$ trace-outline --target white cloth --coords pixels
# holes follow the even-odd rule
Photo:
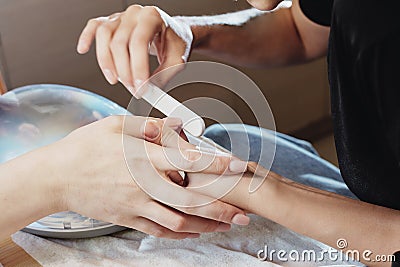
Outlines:
[[[309,238],[296,234],[277,224],[255,215],[251,215],[251,222],[249,226],[245,227],[234,226],[230,232],[224,233],[213,233],[203,234],[199,239],[171,240],[156,238],[134,230],[128,230],[109,236],[87,239],[73,239],[69,240],[55,239],[46,239],[22,232],[18,232],[12,236],[14,241],[44,266],[184,266],[277,266],[276,264],[259,260],[256,256],[258,251],[267,245],[269,249],[284,250],[289,251],[295,249],[299,251],[312,249],[318,252],[329,247]],[[287,262],[281,264],[288,266],[320,266],[337,263],[326,259],[320,262]]]

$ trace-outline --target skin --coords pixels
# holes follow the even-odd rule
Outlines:
[[[4,238],[27,225],[49,214],[67,210],[73,211],[89,217],[133,228],[158,237],[179,239],[198,236],[200,232],[227,231],[232,223],[245,225],[249,223],[248,217],[244,216],[244,211],[232,205],[218,201],[206,206],[195,208],[189,207],[192,199],[209,198],[197,193],[192,193],[179,186],[175,186],[176,194],[184,195],[187,207],[170,207],[153,199],[138,186],[128,169],[125,160],[133,166],[139,167],[132,169],[134,177],[144,177],[158,186],[160,179],[172,180],[183,186],[181,177],[176,176],[178,170],[189,172],[199,170],[199,164],[203,172],[237,174],[238,168],[244,170],[245,163],[235,164],[235,171],[231,171],[232,163],[238,160],[228,156],[217,156],[206,153],[201,153],[192,145],[181,139],[179,144],[186,149],[177,148],[179,135],[171,128],[180,129],[180,122],[169,127],[164,120],[130,116],[113,116],[77,129],[63,139],[50,145],[23,155],[5,163],[0,166],[0,175],[2,182],[0,189],[0,209],[2,213],[0,221],[0,240]],[[124,138],[124,148],[120,137]],[[199,158],[200,154],[202,160],[192,160]],[[154,141],[164,146],[154,144]]]
[[[346,238],[349,244],[348,248],[361,250],[368,249],[373,250],[375,254],[390,254],[399,249],[400,219],[399,211],[393,210],[346,198],[295,183],[271,172],[261,188],[251,196],[247,191],[248,179],[243,179],[235,189],[222,199],[223,200],[275,221],[289,228],[335,247],[338,238]],[[300,9],[298,0],[293,0],[292,8],[282,8],[260,16],[239,27],[215,25],[211,26],[192,26],[193,36],[192,51],[213,57],[219,60],[238,65],[265,68],[304,63],[326,55],[330,28],[318,25],[307,19]],[[158,55],[160,65],[156,72],[180,62],[180,58],[184,52],[183,42],[169,28],[165,29],[153,7],[135,6],[120,14],[120,19],[124,22],[124,15],[135,21],[145,17],[157,25],[145,23],[121,24],[109,26],[107,21],[101,23],[92,19],[83,31],[77,47],[79,53],[87,53],[94,38],[113,53],[97,52],[100,67],[104,70],[106,65],[118,78],[121,68],[133,77],[146,80],[150,75],[147,48],[154,35],[142,42],[136,39],[136,31],[144,32],[143,28],[148,28],[150,33],[154,33],[157,28],[157,38],[162,41],[160,47],[164,47],[162,55],[168,55],[164,58]],[[118,42],[121,30],[125,33],[125,41],[119,43],[126,50],[133,51],[131,43],[141,42],[142,48],[136,50],[144,53],[133,59],[132,53],[124,53],[124,66],[118,64],[121,60],[113,44]],[[252,6],[264,10],[269,10],[277,6],[280,0],[247,0]],[[377,263],[365,262],[370,266],[389,266],[391,263]],[[193,174],[191,181],[197,176],[201,180],[211,176]],[[259,205],[259,203],[271,203],[271,205]]]
[[[317,25],[306,18],[299,8],[298,0],[294,0],[292,8],[282,8],[271,13],[260,16],[248,22],[242,27],[234,27],[217,25],[209,26],[192,26],[193,38],[192,51],[219,59],[232,64],[254,67],[272,67],[303,63],[317,58],[326,54],[328,44],[329,28]],[[81,34],[77,46],[77,50],[81,55],[88,52],[92,43],[96,38],[96,51],[98,63],[105,77],[110,84],[115,84],[120,80],[127,88],[136,95],[135,80],[145,81],[152,75],[173,66],[183,63],[182,56],[186,48],[185,43],[170,28],[166,28],[159,14],[154,7],[148,6],[132,5],[125,11],[111,15],[109,20],[96,18],[89,20]],[[156,55],[160,64],[153,73],[150,73],[149,60],[149,44],[155,46]],[[280,1],[258,1],[254,0],[249,3],[263,10],[273,9]],[[269,49],[265,49],[267,43]],[[140,93],[135,96],[140,97]]]
[[[100,20],[97,18],[89,20],[86,26],[82,32],[78,42],[77,49],[78,53],[83,54],[88,52],[93,41],[96,37],[96,52],[99,65],[105,77],[110,84],[115,84],[119,81],[133,94],[137,93],[137,89],[143,81],[146,81],[150,76],[150,67],[148,55],[149,45],[154,39],[154,44],[157,57],[160,64],[154,73],[156,73],[171,66],[184,63],[182,56],[185,50],[186,44],[171,29],[166,27],[159,14],[154,7],[143,7],[139,5],[131,5],[126,11],[110,15],[115,19],[107,20]]]
[[[267,177],[265,181],[257,191],[249,194],[248,190],[252,174],[247,172],[235,188],[223,197],[222,200],[274,221],[296,232],[314,238],[337,249],[337,240],[344,238],[348,244],[347,250],[359,250],[361,254],[365,249],[374,252],[369,258],[373,259],[376,255],[392,255],[400,246],[400,223],[400,211],[390,209],[351,199],[332,193],[309,187],[297,183],[271,172],[262,175]],[[215,175],[194,173],[189,175],[190,181],[188,189],[211,196],[218,197],[217,191],[196,189],[191,189],[217,178]],[[366,261],[360,255],[360,260],[369,266],[390,266],[390,263],[377,263]],[[259,203],[268,203],[262,205]]]

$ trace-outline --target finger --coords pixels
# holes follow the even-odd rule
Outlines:
[[[199,238],[199,233],[175,232],[150,220],[146,218],[140,217],[136,217],[138,218],[134,218],[134,222],[128,227],[132,227],[135,229],[150,235],[161,238],[177,239],[194,238]]]
[[[171,119],[166,119],[164,125],[163,129],[162,127],[162,132],[157,141],[160,145],[167,147],[182,149],[182,150],[189,149],[196,149],[195,145],[189,143],[182,129],[182,124],[177,124],[178,125],[175,129],[177,130],[175,130],[170,127],[164,127],[170,124],[172,120],[176,120],[173,118]],[[177,123],[179,120],[182,123],[180,119],[177,119]]]
[[[152,202],[149,208],[145,209],[144,213],[142,216],[158,224],[175,232],[189,232],[193,233],[216,232],[224,232],[230,230],[230,224],[222,223],[217,221],[204,218],[196,216],[193,216],[179,212],[156,202]]]
[[[166,126],[172,129],[177,132],[178,132],[182,129],[183,125],[183,123],[182,119],[174,117],[167,117],[162,119],[164,123],[164,126]]]
[[[181,211],[187,214],[193,215],[212,220],[245,225],[249,220],[241,209],[231,205],[218,201],[218,196],[222,197],[234,187],[237,183],[237,179],[229,179],[229,177],[225,177],[223,184],[219,184],[216,191],[211,192],[213,196],[209,196],[196,191],[198,188],[184,188],[176,185],[168,181],[167,177],[150,163],[146,160],[141,164],[135,164],[135,173],[131,174],[137,185],[150,196],[157,201]],[[134,174],[146,173],[146,178],[142,175],[136,175]],[[215,185],[211,183],[211,188]],[[151,144],[151,145],[160,147],[157,145]],[[206,190],[204,187],[200,190]],[[150,211],[155,209],[146,209]],[[127,162],[131,161],[127,158]],[[238,178],[242,178],[240,174]]]
[[[166,118],[162,119],[137,116],[125,116],[124,118],[123,127],[124,133],[133,137],[146,139],[144,140],[160,145],[174,147],[180,147],[188,149],[195,149],[195,146],[184,141],[176,132],[178,131],[181,132],[182,127],[183,123],[181,119],[175,118]],[[183,142],[181,146],[176,142]],[[165,133],[165,138],[162,137],[164,131]]]
[[[166,31],[166,32],[159,42],[164,43],[161,45],[157,45],[157,53],[160,64],[155,70],[153,75],[152,82],[156,84],[160,87],[163,87],[171,79],[181,71],[185,68],[185,62],[182,57],[184,55],[186,48],[186,43],[179,37],[169,28]]]
[[[113,34],[113,33],[120,23],[119,19],[118,19],[104,23],[100,26],[98,28],[96,32],[96,52],[98,63],[107,81],[111,84],[116,84],[118,81],[117,73],[115,67],[111,51],[110,50],[110,44]]]
[[[77,48],[77,52],[81,54],[84,54],[88,52],[92,43],[94,39],[97,28],[101,23],[98,19],[94,18],[96,19],[90,19],[85,27],[82,32],[78,40]]]
[[[164,123],[163,119],[145,117],[139,116],[123,116],[123,134],[125,134],[137,138],[145,139],[147,141],[152,142],[159,139],[161,134]]]
[[[224,174],[226,175],[245,172],[247,169],[247,163],[228,154],[222,154],[215,152],[211,152],[194,149],[186,149],[186,150],[168,147],[162,147],[158,146],[156,147],[148,147],[149,155],[151,162],[160,170],[173,170],[189,172],[200,172],[214,174]]]
[[[205,218],[230,224],[231,223],[239,225],[248,225],[251,219],[240,209],[236,207],[218,200],[217,200],[207,205],[198,206],[196,207],[188,205],[187,207],[177,207],[176,209],[188,214]]]
[[[136,24],[136,18],[126,16],[121,17],[121,22],[112,39],[110,46],[113,59],[119,80],[130,92],[134,93],[133,79],[130,64],[130,56],[128,48],[130,38]]]
[[[181,58],[182,55],[177,55],[170,57],[166,60],[162,61],[162,62],[155,70],[151,79],[152,83],[156,84],[157,86],[161,88],[165,86],[170,80],[185,68],[185,66],[184,62]]]
[[[151,119],[147,120],[142,128],[147,141],[160,145],[167,147],[173,147],[183,149],[196,149],[195,145],[189,143],[189,141],[182,128],[183,124],[182,119],[172,117],[168,117],[161,120],[157,119],[155,121]]]
[[[165,171],[175,171],[200,172],[218,174],[224,174],[241,173],[247,171],[247,163],[236,158],[229,154],[220,154],[220,152],[206,151],[200,151],[193,145],[183,140],[178,134],[168,127],[162,127],[162,120],[152,119],[134,116],[124,116],[123,133],[132,137],[143,138],[153,143],[146,143],[149,158],[157,169]],[[160,135],[160,126],[163,132]]]
[[[130,42],[129,48],[132,55],[131,60],[131,65],[133,73],[135,80],[136,97],[140,98],[144,93],[145,87],[141,88],[141,86],[150,76],[149,51],[149,47],[155,36],[160,33],[162,29],[165,25],[158,12],[155,8],[150,6],[145,6],[142,10],[138,19],[138,23]]]

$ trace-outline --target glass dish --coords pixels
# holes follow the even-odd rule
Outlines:
[[[44,84],[23,86],[0,96],[0,163],[7,161],[36,148],[49,144],[62,138],[75,129],[110,115],[125,115],[130,113],[115,103],[94,93],[64,85]],[[126,228],[89,218],[70,211],[66,211],[47,216],[27,226],[22,230],[38,235],[57,238],[80,238],[91,237],[113,233]]]

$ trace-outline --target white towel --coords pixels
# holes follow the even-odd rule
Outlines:
[[[261,266],[265,267],[278,265],[273,263],[259,260],[256,253],[267,246],[269,250],[285,250],[288,254],[292,249],[300,252],[313,249],[317,254],[330,247],[309,238],[296,234],[277,224],[255,215],[251,215],[251,224],[245,227],[234,226],[230,232],[224,233],[213,233],[203,234],[199,239],[171,240],[156,238],[134,230],[129,230],[108,236],[88,239],[73,239],[69,240],[41,238],[24,232],[18,232],[12,236],[14,241],[44,266],[153,266]],[[284,266],[320,266],[332,264],[343,264],[344,262],[333,261],[326,257],[322,261],[314,262],[281,262],[275,258],[275,262]]]

